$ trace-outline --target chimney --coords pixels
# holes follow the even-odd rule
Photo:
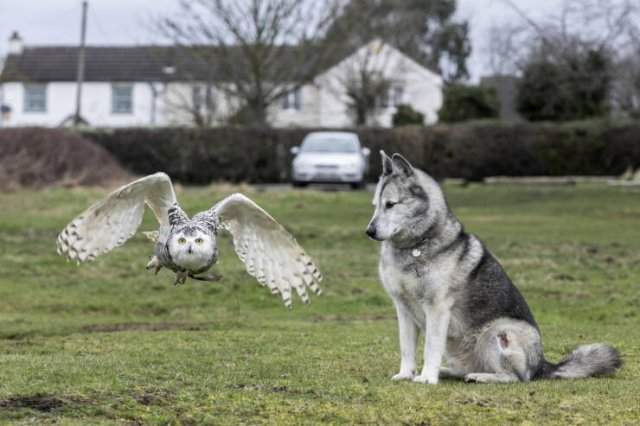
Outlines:
[[[9,39],[8,52],[9,54],[20,55],[23,53],[24,46],[23,41],[21,37],[17,31],[14,31]]]

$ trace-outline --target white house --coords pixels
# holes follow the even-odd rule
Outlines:
[[[147,46],[123,47],[105,47],[91,46],[86,48],[85,76],[81,99],[81,116],[90,126],[101,127],[187,125],[194,124],[194,113],[211,124],[221,124],[238,109],[238,101],[227,97],[210,85],[206,85],[202,76],[211,72],[202,65],[181,59],[181,50],[171,47]],[[271,105],[268,112],[269,123],[277,127],[297,126],[308,127],[346,127],[354,125],[354,118],[349,106],[344,83],[359,66],[377,73],[391,82],[388,93],[380,98],[378,106],[368,119],[369,124],[389,127],[397,105],[408,104],[424,114],[426,124],[437,122],[437,113],[442,104],[442,78],[420,65],[396,49],[379,41],[372,41],[338,63],[319,72],[312,83],[303,86]],[[66,124],[76,111],[78,48],[66,46],[50,47],[25,46],[15,32],[9,42],[8,54],[0,78],[0,127],[25,126],[58,126]]]

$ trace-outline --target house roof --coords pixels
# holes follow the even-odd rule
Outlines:
[[[443,83],[442,77],[437,73],[429,68],[419,63],[411,57],[393,45],[379,38],[372,40],[368,43],[353,50],[344,49],[340,60],[337,60],[318,74],[319,75],[325,72],[329,73],[333,72],[333,68],[339,69],[342,66],[346,66],[351,72],[355,70],[349,64],[352,59],[356,61],[355,69],[359,70],[361,66],[371,66],[372,71],[376,69],[380,70],[389,78],[393,79],[401,77],[402,72],[391,65],[395,62],[389,60],[393,56],[402,58],[401,63],[405,69],[408,64],[413,70],[418,70],[425,79],[435,81],[440,87]],[[380,63],[373,55],[379,55]],[[396,61],[395,65],[399,65]]]
[[[178,74],[188,73],[203,77],[210,72],[202,61],[198,61],[195,57],[172,47],[146,46],[136,47],[86,47],[85,81],[158,81],[179,78]],[[79,47],[53,47],[26,47],[22,54],[11,54],[7,57],[3,71],[0,77],[0,81],[31,81],[35,82],[58,81],[76,81]],[[167,73],[167,67],[174,67],[174,74]]]
[[[238,54],[239,64],[244,60],[238,48],[232,47],[223,49],[211,46],[189,47],[157,46],[91,46],[86,48],[85,81],[177,81],[192,80],[205,81],[209,80],[232,81],[235,74],[249,68],[239,66],[229,69],[230,60],[215,60],[222,55]],[[27,46],[21,54],[10,54],[6,59],[5,65],[0,77],[0,81],[27,81],[38,82],[61,81],[76,81],[79,48],[66,46],[31,47]],[[281,72],[274,68],[277,75],[292,77],[291,68],[298,69],[302,75],[305,65],[313,63],[316,68],[312,73],[319,74],[337,62],[338,57],[319,66],[317,61],[305,59],[314,54],[313,49],[302,50],[292,46],[279,46],[272,60],[289,67]],[[300,64],[294,67],[293,63]]]
[[[250,69],[249,62],[244,66],[237,66],[247,60],[238,47],[194,46],[161,46],[148,45],[144,46],[86,46],[85,81],[109,81],[113,82],[150,81],[235,81],[239,74]],[[79,48],[68,46],[25,46],[21,54],[11,54],[7,56],[0,78],[0,82],[15,81],[40,82],[76,82]],[[269,58],[273,63],[269,70],[272,75],[266,76],[265,80],[278,81],[294,81],[320,75],[369,44],[356,49],[345,45],[336,48],[327,55],[310,45],[305,48],[294,46],[279,46],[271,52]],[[437,75],[418,63],[415,64],[430,74]],[[233,55],[238,55],[234,60],[227,59]]]

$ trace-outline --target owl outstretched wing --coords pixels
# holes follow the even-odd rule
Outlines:
[[[289,232],[264,210],[251,200],[242,194],[233,194],[216,204],[209,212],[218,219],[218,226],[226,230],[231,234],[235,251],[249,274],[257,279],[260,284],[269,288],[273,294],[280,294],[286,307],[292,307],[292,287],[305,303],[309,302],[307,288],[318,294],[322,293],[319,286],[322,276],[314,262],[305,252]]]
[[[169,228],[169,217],[168,210],[176,204],[176,196],[170,178],[164,173],[157,173],[142,178],[121,187],[102,200],[96,203],[74,219],[62,230],[57,239],[57,250],[59,254],[78,262],[89,261],[120,246],[135,234],[143,219],[145,203],[151,208],[160,224],[160,233]]]

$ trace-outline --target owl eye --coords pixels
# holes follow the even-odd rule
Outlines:
[[[205,241],[201,238],[196,238],[195,240],[196,244],[201,244]]]
[[[398,204],[397,202],[388,201],[385,203],[385,207],[386,209],[390,209],[392,208],[397,204]]]
[[[184,237],[180,237],[178,240],[179,245],[180,244],[184,244],[186,243],[186,239]]]

